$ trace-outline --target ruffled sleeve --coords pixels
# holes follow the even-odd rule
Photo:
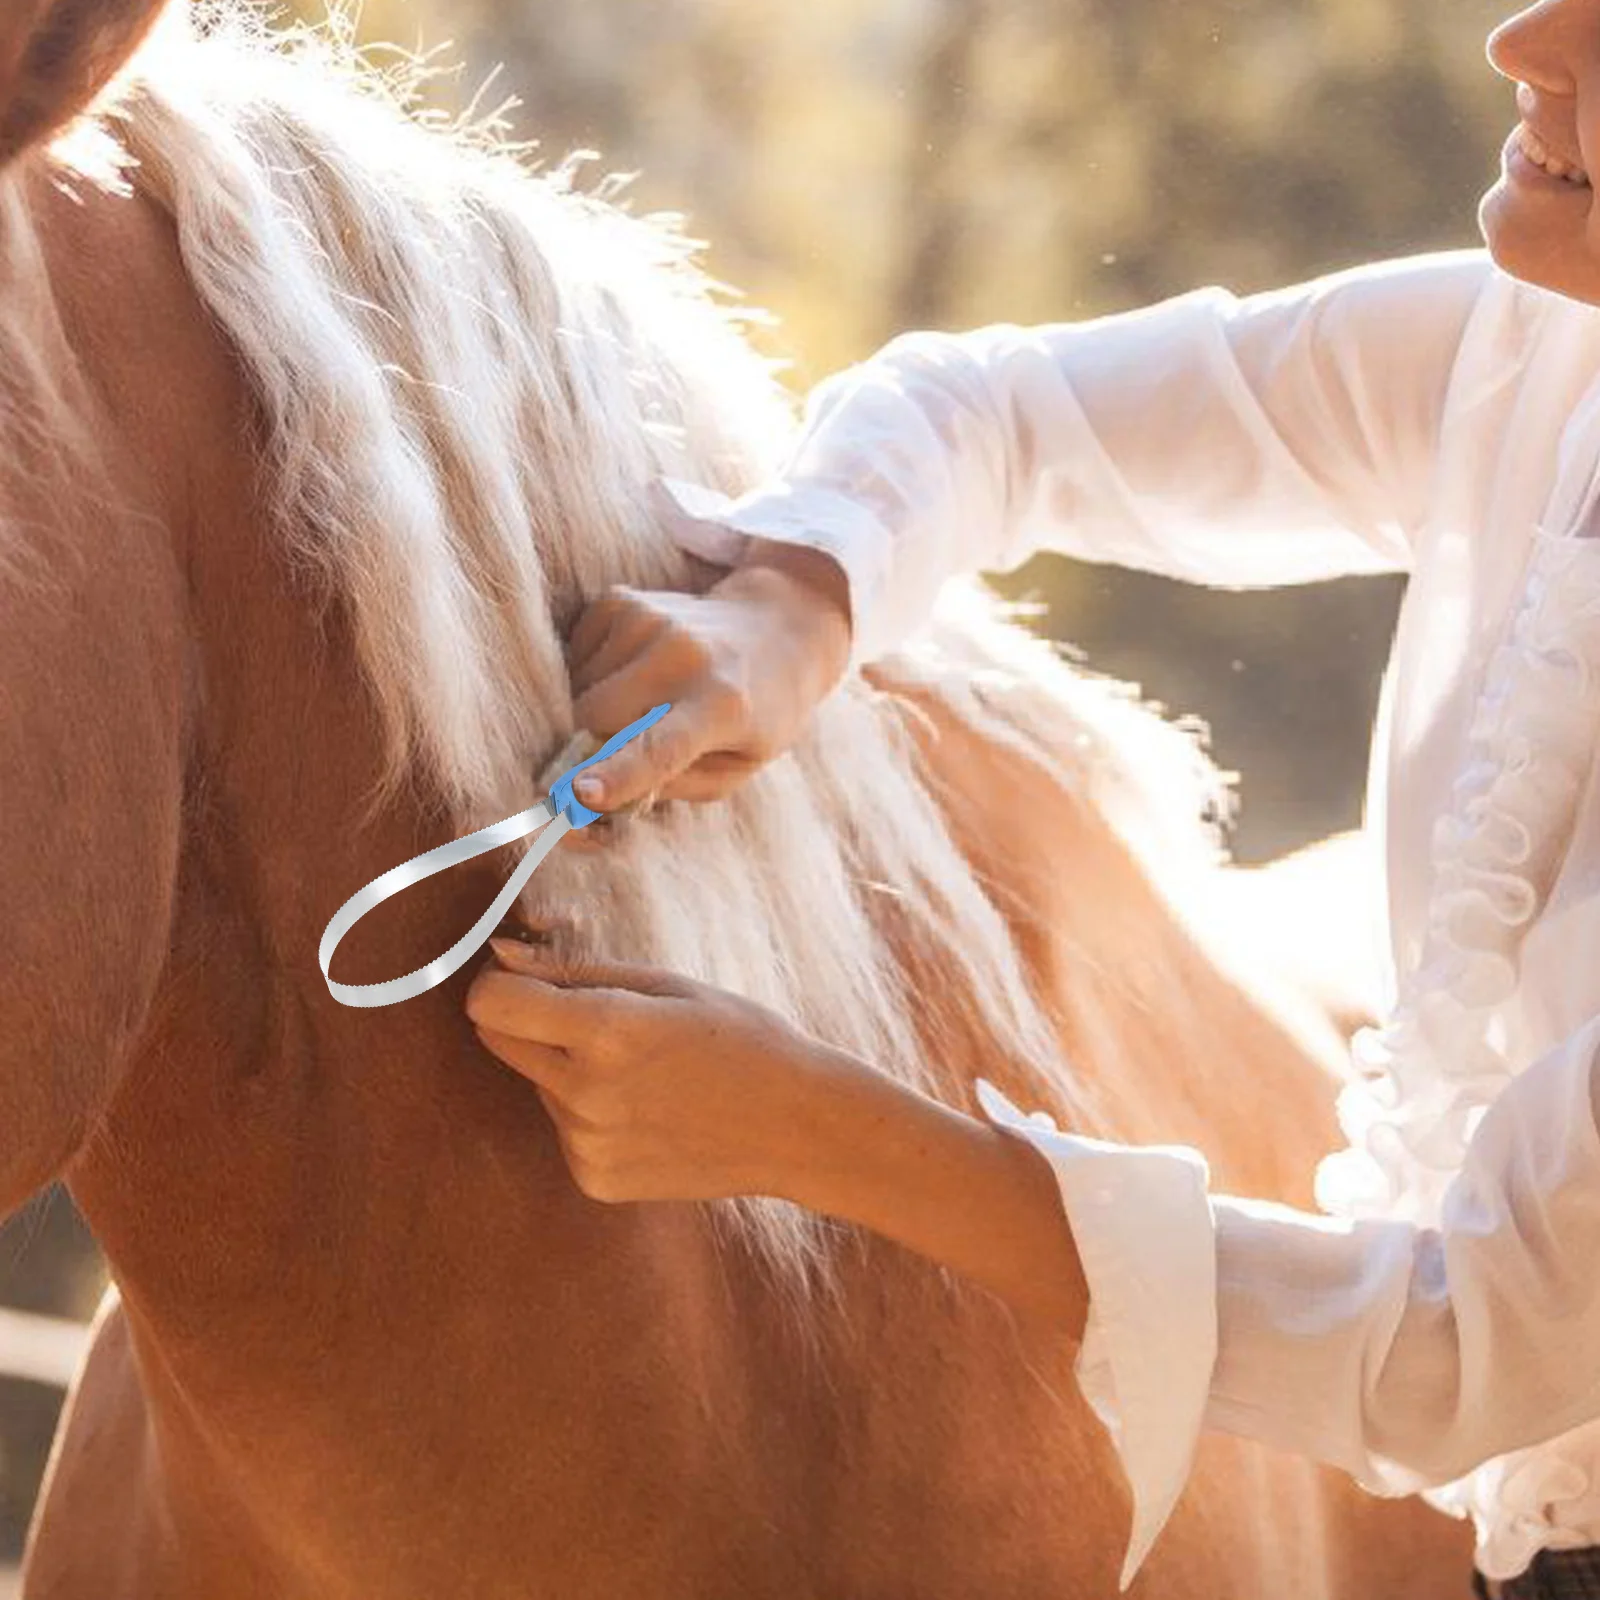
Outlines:
[[[1483,1116],[1434,1229],[1395,1219],[1346,1220],[1312,1216],[1254,1202],[1216,1199],[1220,1351],[1205,1423],[1341,1467],[1375,1490],[1402,1494],[1449,1482],[1483,1462],[1600,1416],[1600,1300],[1594,1269],[1600,1258],[1600,1139],[1593,1112],[1600,1035],[1600,1016],[1518,1076]]]
[[[833,554],[849,576],[857,664],[893,650],[927,621],[944,581],[961,573],[1011,570],[1042,548],[1219,586],[1259,586],[1408,568],[1413,533],[1425,516],[1450,378],[1467,321],[1492,268],[1483,251],[1451,251],[1362,267],[1244,299],[1212,286],[1129,312],[1079,323],[906,334],[812,392],[799,442],[779,478],[734,501],[666,482],[673,536],[708,559],[730,561],[750,535],[811,545]]]

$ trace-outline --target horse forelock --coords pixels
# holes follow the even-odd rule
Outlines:
[[[192,285],[234,348],[264,416],[278,527],[289,558],[344,610],[385,741],[384,777],[371,804],[429,804],[465,832],[529,805],[540,766],[574,731],[561,634],[583,603],[613,583],[686,587],[691,568],[658,525],[650,487],[662,472],[738,492],[774,466],[793,431],[791,407],[670,226],[578,191],[570,169],[533,173],[489,126],[429,127],[406,104],[409,82],[362,67],[342,31],[274,40],[249,19],[224,19],[203,37],[173,35],[136,66],[115,123],[143,188],[172,214]],[[1005,920],[957,846],[920,773],[902,709],[856,680],[820,708],[809,737],[717,807],[673,806],[617,825],[607,846],[556,852],[528,890],[527,910],[569,916],[571,937],[618,958],[650,961],[747,995],[904,1080],[949,1094],[998,1057],[1068,1115],[1088,1091],[1066,1072]],[[817,1222],[777,1202],[749,1201],[722,1214],[804,1285],[827,1260]],[[961,1038],[932,1039],[885,927],[886,896],[897,933],[931,954],[962,1021]]]

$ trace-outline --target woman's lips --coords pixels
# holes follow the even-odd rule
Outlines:
[[[1587,174],[1579,163],[1568,160],[1556,152],[1551,145],[1525,122],[1517,124],[1508,142],[1512,158],[1521,157],[1523,166],[1539,175],[1573,188],[1589,188],[1590,184]]]

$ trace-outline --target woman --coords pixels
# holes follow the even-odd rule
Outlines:
[[[1600,222],[1587,164],[1600,158],[1600,0],[1540,0],[1490,36],[1489,60],[1517,86],[1518,122],[1478,217],[1488,249],[1390,261],[1240,301],[1215,288],[1088,324],[904,337],[813,395],[800,445],[780,480],[731,505],[676,490],[680,542],[743,571],[704,599],[617,591],[590,609],[572,640],[578,721],[605,735],[664,699],[676,707],[653,735],[594,770],[587,803],[612,809],[645,794],[713,799],[788,745],[849,662],[871,660],[917,629],[949,574],[1011,567],[1045,547],[1219,585],[1250,586],[1394,569],[1411,573],[1375,737],[1369,821],[1385,841],[1396,989],[1387,1021],[1357,1040],[1362,1074],[1340,1104],[1352,1147],[1323,1168],[1320,1195],[1339,1221],[1207,1194],[1205,1165],[1192,1151],[1125,1149],[1061,1134],[986,1091],[990,1127],[920,1098],[737,998],[638,968],[561,972],[536,953],[503,943],[467,1002],[486,1045],[539,1086],[579,1184],[606,1201],[770,1193],[861,1223],[951,1266],[1082,1341],[1079,1379],[1113,1429],[1135,1493],[1129,1576],[1171,1512],[1201,1427],[1229,1429],[1342,1466],[1376,1489],[1411,1492],[1491,1464],[1452,1494],[1478,1518],[1480,1570],[1512,1596],[1600,1593],[1600,785],[1591,782],[1600,732]],[[1204,1304],[1168,1288],[1180,1259],[1213,1263]]]

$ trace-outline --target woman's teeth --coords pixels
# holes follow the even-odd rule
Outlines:
[[[1518,141],[1523,154],[1532,162],[1551,175],[1563,179],[1576,187],[1590,187],[1590,180],[1580,168],[1570,166],[1553,155],[1538,137],[1525,125],[1518,125]]]

